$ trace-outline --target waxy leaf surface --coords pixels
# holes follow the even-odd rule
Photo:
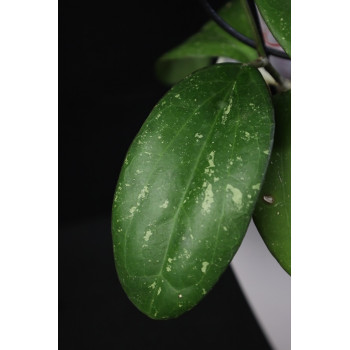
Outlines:
[[[291,93],[290,91],[274,96],[273,102],[275,109],[275,121],[276,125],[274,145],[264,184],[254,211],[254,221],[262,237],[268,248],[283,268],[290,274],[291,272],[291,108]]]
[[[264,81],[257,69],[246,65],[226,63],[212,66],[194,73],[172,88],[155,107],[137,135],[128,152],[118,182],[113,205],[112,226],[116,266],[120,281],[130,300],[143,312],[152,318],[161,319],[177,317],[197,304],[213,286],[228,265],[239,246],[247,229],[267,166],[274,133],[273,110],[269,93]]]
[[[211,63],[211,59],[221,56],[235,59],[241,62],[248,62],[257,58],[257,53],[254,49],[244,44],[227,33],[213,21],[209,21],[200,31],[192,36],[182,44],[163,55],[156,63],[156,69],[157,75],[162,82],[169,84],[173,84],[179,81],[187,75],[200,68],[207,66]],[[248,37],[253,38],[253,33],[246,13],[242,5],[239,0],[235,0],[226,4],[219,12],[223,19],[240,32]]]
[[[265,22],[273,35],[278,42],[285,51],[291,58],[291,0],[257,0],[255,1],[262,16]]]

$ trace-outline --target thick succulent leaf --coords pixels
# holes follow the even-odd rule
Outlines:
[[[291,118],[291,93],[290,91],[274,96],[273,101],[275,109],[275,120],[276,124],[275,139],[273,149],[264,184],[257,203],[254,213],[254,221],[258,229],[268,248],[283,268],[290,274],[291,272]]]
[[[187,75],[200,68],[202,68],[210,64],[212,58],[221,56],[235,59],[242,62],[248,62],[257,58],[257,53],[254,49],[244,44],[227,33],[214,22],[210,21],[197,33],[192,36],[182,44],[163,55],[156,63],[156,74],[161,81],[167,84],[173,84],[181,80]],[[245,11],[239,0],[235,0],[226,4],[223,8],[219,10],[219,14],[231,25],[245,35],[252,38],[253,33]]]
[[[128,151],[118,182],[114,200],[112,226],[116,266],[120,281],[130,300],[143,312],[152,318],[163,319],[176,317],[195,306],[213,286],[227,266],[240,245],[247,228],[268,163],[269,150],[272,145],[274,128],[272,103],[266,85],[257,69],[246,65],[228,63],[210,66],[189,76],[171,89],[152,111]]]
[[[261,14],[268,27],[275,38],[290,57],[291,57],[291,0],[256,0],[256,3]]]

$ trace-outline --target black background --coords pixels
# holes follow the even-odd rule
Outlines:
[[[268,345],[248,306],[233,274],[228,270],[204,300],[193,310],[175,320],[165,321],[152,321],[142,314],[129,302],[120,285],[114,267],[110,229],[110,213],[113,194],[119,172],[128,147],[152,108],[168,89],[157,81],[154,74],[154,62],[160,55],[181,42],[199,29],[208,18],[206,14],[194,0],[162,1],[131,1],[127,2],[109,1],[92,2],[60,0],[59,5],[59,286],[59,344],[61,349],[159,349],[170,348],[195,349],[200,348],[231,349],[269,349]],[[225,1],[210,1],[215,8],[222,5]]]

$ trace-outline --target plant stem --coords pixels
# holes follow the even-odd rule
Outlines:
[[[264,67],[267,72],[274,78],[278,85],[279,90],[282,91],[286,91],[290,89],[290,82],[281,76],[277,71],[272,65],[268,59],[268,62],[266,66]]]
[[[243,0],[242,3],[245,8],[251,23],[254,32],[256,44],[256,48],[259,55],[259,56],[263,57],[267,57],[266,49],[261,28],[261,26],[257,10],[255,4],[256,3],[252,0]]]
[[[286,79],[283,78],[271,64],[268,58],[267,51],[264,40],[259,16],[254,0],[241,0],[242,4],[245,8],[249,18],[254,31],[256,43],[256,47],[259,57],[257,61],[250,63],[253,65],[260,64],[260,67],[264,67],[267,72],[271,75],[278,85],[280,91],[284,91],[290,88],[289,84]]]

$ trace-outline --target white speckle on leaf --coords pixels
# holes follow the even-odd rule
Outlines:
[[[195,137],[199,139],[203,138],[203,135],[201,134],[197,133],[196,132]]]
[[[166,268],[166,271],[169,272],[171,271],[171,267],[169,264]]]
[[[214,202],[213,196],[214,196],[212,189],[212,185],[209,183],[205,191],[205,197],[203,202],[202,203],[202,212],[205,213],[209,213],[210,211],[211,204]]]
[[[165,201],[161,206],[160,204],[160,208],[167,208],[169,203],[168,199],[167,201],[166,199]]]
[[[178,297],[181,298],[182,298],[182,294],[179,294]]]
[[[207,167],[215,167],[214,161],[215,151],[213,151],[209,154],[208,163],[209,161],[209,166]]]
[[[230,191],[232,194],[232,201],[236,204],[238,208],[241,208],[242,206],[242,192],[238,189],[229,184],[226,187],[226,191]]]
[[[208,158],[208,162],[209,164],[205,169],[205,173],[210,175],[208,176],[211,176],[214,172],[214,170],[210,168],[215,168],[214,158],[215,156],[215,151],[213,151],[209,154]]]
[[[184,254],[187,260],[188,259],[189,259],[191,255],[187,249],[185,247],[184,249]]]
[[[151,236],[153,233],[152,234],[151,230],[148,230],[145,235],[144,238],[145,241],[148,241]]]
[[[168,257],[168,262],[171,263],[172,263],[173,259],[169,258]]]
[[[226,108],[225,108],[223,113],[224,113],[222,117],[222,124],[225,125],[227,119],[227,115],[228,115],[231,109],[232,105],[232,96],[229,101],[229,103]]]
[[[144,186],[139,195],[138,194],[138,199],[141,200],[143,200],[148,192],[148,186]],[[133,217],[135,212],[140,205],[140,202],[137,202],[135,207],[134,205],[129,211],[131,215],[128,217]]]
[[[150,288],[155,289],[156,285],[156,282],[153,282],[152,284],[147,287]]]
[[[250,133],[246,131],[245,130],[243,139],[247,141],[251,140],[250,139]]]
[[[160,286],[157,292],[157,294],[158,296],[161,292],[161,288]]]
[[[215,182],[219,181],[219,177],[214,177],[214,182]]]
[[[206,273],[207,268],[209,264],[208,262],[202,262],[202,266],[201,271],[204,273]]]
[[[269,150],[267,150],[263,151],[264,154],[268,155],[269,154]]]
[[[226,231],[227,231],[227,227],[225,226],[223,226],[223,230]]]
[[[175,97],[176,98],[180,98],[180,94],[176,94]]]
[[[133,216],[135,211],[136,211],[137,207],[135,206],[131,208],[130,207],[129,213],[130,211],[131,216]]]
[[[261,189],[260,188],[260,183],[254,185],[253,184],[252,189],[257,190]]]
[[[136,170],[136,174],[140,174],[144,172],[138,169]]]
[[[147,193],[148,193],[148,186],[144,186],[139,195],[138,194],[138,199],[143,199],[145,198]]]
[[[207,293],[205,289],[203,287],[202,289],[202,294],[205,295]]]
[[[254,103],[249,103],[250,107],[251,105],[252,110],[257,111],[257,109]]]

